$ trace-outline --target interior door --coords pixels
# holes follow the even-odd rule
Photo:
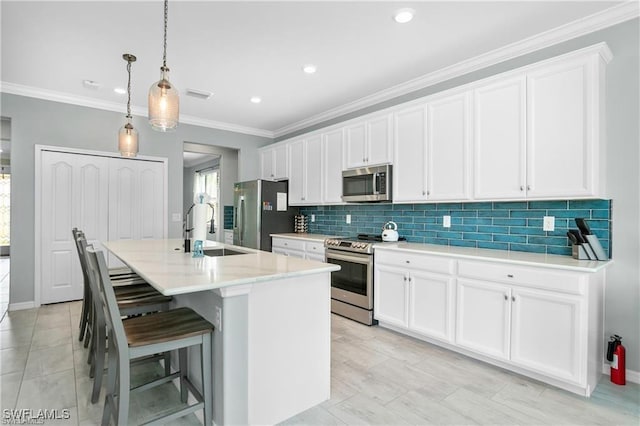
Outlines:
[[[41,256],[41,303],[54,303],[64,301],[81,299],[83,295],[83,282],[76,248],[71,233],[72,228],[76,227],[84,231],[89,243],[100,248],[99,240],[106,240],[108,205],[108,169],[105,158],[95,156],[43,151],[41,167],[41,240],[40,244]]]

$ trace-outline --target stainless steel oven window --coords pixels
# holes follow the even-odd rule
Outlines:
[[[341,266],[341,270],[332,272],[331,278],[332,294],[333,298],[358,306],[368,309],[372,309],[373,256],[360,254],[348,253],[328,249],[326,252],[326,258],[327,262]]]

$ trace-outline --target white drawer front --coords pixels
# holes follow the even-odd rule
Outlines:
[[[374,258],[376,263],[384,264],[401,267],[406,267],[445,274],[451,274],[454,272],[455,260],[451,258],[439,257],[401,251],[390,251],[386,250],[376,252]]]
[[[324,243],[322,242],[310,242],[310,241],[305,243],[305,247],[307,254],[316,256],[320,256],[324,257],[325,252]]]
[[[272,246],[275,247],[283,247],[281,248],[303,251],[305,250],[305,241],[301,240],[282,238],[272,238]]]
[[[464,261],[459,261],[458,266],[458,276],[483,280],[528,286],[571,294],[583,294],[586,280],[584,274],[561,271],[545,270],[538,268],[486,262]]]

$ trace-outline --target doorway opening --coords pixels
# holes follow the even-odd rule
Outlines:
[[[10,159],[11,147],[11,119],[4,117],[0,117],[0,124],[1,128],[0,133],[0,319],[2,319],[8,308],[9,303],[10,281],[10,277],[9,273],[10,267],[10,229],[11,217],[10,213],[11,205],[11,163]]]
[[[228,239],[230,234],[232,240],[233,185],[237,181],[238,171],[238,150],[224,147],[185,142],[183,150],[183,220],[187,220],[186,215],[192,204],[199,202],[199,195],[205,195],[206,201],[213,206],[213,211],[208,213],[207,218],[213,219],[213,226],[207,221],[207,240],[224,242]],[[193,227],[192,223],[185,222],[185,226]],[[192,215],[189,220],[193,219]]]

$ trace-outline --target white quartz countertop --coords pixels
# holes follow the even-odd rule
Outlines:
[[[192,253],[183,253],[183,239],[164,239],[162,240],[127,240],[109,241],[103,244],[107,249],[158,290],[165,295],[175,295],[268,281],[276,279],[335,271],[341,269],[337,265],[280,255],[248,248],[213,242],[206,242],[205,249],[226,248],[247,253],[248,254],[213,257],[192,258]]]
[[[336,236],[334,235],[311,234],[307,233],[281,233],[279,234],[270,234],[271,237],[280,238],[300,239],[302,240],[320,242],[324,242],[325,239],[330,238],[336,238]]]
[[[587,272],[596,272],[612,263],[612,261],[599,261],[577,260],[569,256],[498,250],[484,249],[428,244],[400,242],[396,243],[381,243],[374,245],[374,251],[385,250],[401,251],[434,255],[439,256],[448,256],[472,260],[484,260],[524,265]]]

